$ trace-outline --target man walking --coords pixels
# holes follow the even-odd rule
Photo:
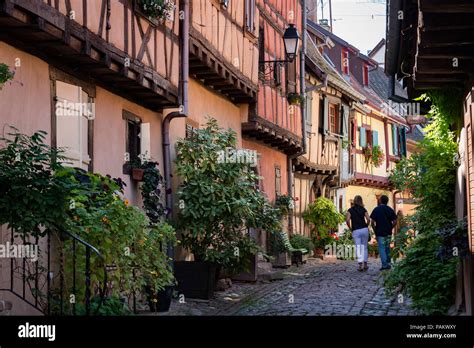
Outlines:
[[[382,265],[381,270],[386,270],[391,268],[390,246],[392,231],[397,223],[397,216],[392,208],[387,205],[389,200],[386,195],[382,195],[379,200],[379,204],[372,212],[370,216],[375,233]]]

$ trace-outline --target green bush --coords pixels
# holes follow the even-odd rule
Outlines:
[[[212,262],[231,271],[239,268],[246,255],[255,253],[259,250],[257,246],[250,238],[247,232],[249,228],[259,228],[271,233],[281,230],[280,212],[271,206],[263,193],[258,188],[258,178],[251,163],[227,159],[222,154],[236,151],[237,140],[235,131],[219,129],[216,119],[210,119],[205,127],[195,131],[191,137],[179,140],[177,144],[177,156],[176,165],[177,173],[183,181],[178,193],[179,209],[177,223],[182,235],[182,245],[192,252],[196,260]]]
[[[314,245],[311,239],[311,238],[298,234],[294,234],[290,236],[290,244],[296,249],[305,249],[310,252],[314,249]]]
[[[391,255],[395,257],[404,256],[400,261],[395,263],[392,271],[387,274],[384,281],[388,292],[402,291],[412,298],[414,307],[428,314],[444,314],[454,302],[457,270],[460,255],[452,255],[453,246],[460,247],[467,231],[452,223],[455,216],[454,194],[457,165],[456,161],[457,147],[455,136],[449,126],[462,116],[458,92],[440,92],[430,93],[430,97],[422,96],[422,100],[434,102],[429,113],[430,124],[425,127],[425,137],[419,144],[420,151],[398,163],[390,178],[392,182],[398,190],[410,192],[418,204],[415,213],[400,230],[395,239],[396,246]]]
[[[312,232],[314,244],[316,248],[325,248],[326,245],[330,244],[334,241],[334,237],[332,234],[338,227],[338,225],[344,221],[344,216],[338,212],[333,202],[327,198],[319,197],[313,202],[309,204],[307,209],[303,214],[303,218],[305,222],[310,223],[313,228]]]
[[[384,283],[388,294],[391,295],[399,291],[409,295],[413,302],[413,307],[429,315],[438,314],[445,314],[454,301],[458,260],[458,258],[452,258],[448,260],[441,260],[437,255],[439,248],[442,247],[444,240],[435,232],[427,232],[417,236],[406,252],[405,257],[395,264],[391,271],[385,276]]]

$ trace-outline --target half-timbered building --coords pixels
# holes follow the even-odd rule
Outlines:
[[[1,0],[0,5],[0,63],[5,64],[16,73],[11,84],[0,91],[0,127],[8,132],[7,125],[13,126],[26,135],[42,129],[48,133],[47,140],[51,146],[65,149],[69,165],[87,170],[122,178],[126,184],[125,196],[133,204],[142,206],[137,182],[131,179],[131,163],[139,157],[162,163],[161,129],[165,109],[178,107],[179,63],[180,46],[179,35],[180,20],[178,6],[165,21],[156,21],[147,17],[135,0],[100,0],[96,1],[76,0]],[[15,313],[31,313],[34,308],[18,298],[35,303],[20,282],[13,283],[13,278],[2,276],[0,288],[10,290],[2,294],[3,299],[14,301]],[[2,274],[9,272],[10,263],[1,261]],[[4,231],[2,241],[9,237],[9,231]]]

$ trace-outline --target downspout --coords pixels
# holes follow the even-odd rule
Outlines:
[[[306,153],[306,128],[305,111],[306,95],[305,72],[305,66],[307,39],[307,34],[306,30],[307,26],[307,15],[306,0],[302,0],[302,45],[300,55],[300,96],[303,98],[304,102],[300,103],[301,117],[302,125],[301,123],[302,139],[302,150],[290,156],[288,156],[287,161],[288,195],[293,198],[293,165],[292,160]],[[291,235],[293,232],[293,215],[289,217],[288,226],[288,230]]]
[[[189,0],[180,0],[179,8],[184,17],[180,22],[179,28],[180,46],[180,63],[178,100],[179,104],[179,111],[172,112],[165,117],[162,126],[163,151],[164,167],[165,191],[167,214],[168,219],[173,216],[173,203],[172,186],[171,163],[170,134],[170,124],[173,119],[180,118],[188,116],[188,90],[189,68]],[[173,265],[174,249],[172,243],[168,243],[167,248],[167,255],[170,259],[170,264]]]

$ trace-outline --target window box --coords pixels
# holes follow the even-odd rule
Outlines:
[[[144,169],[142,168],[132,168],[132,176],[133,180],[138,181],[143,181],[144,173]]]

